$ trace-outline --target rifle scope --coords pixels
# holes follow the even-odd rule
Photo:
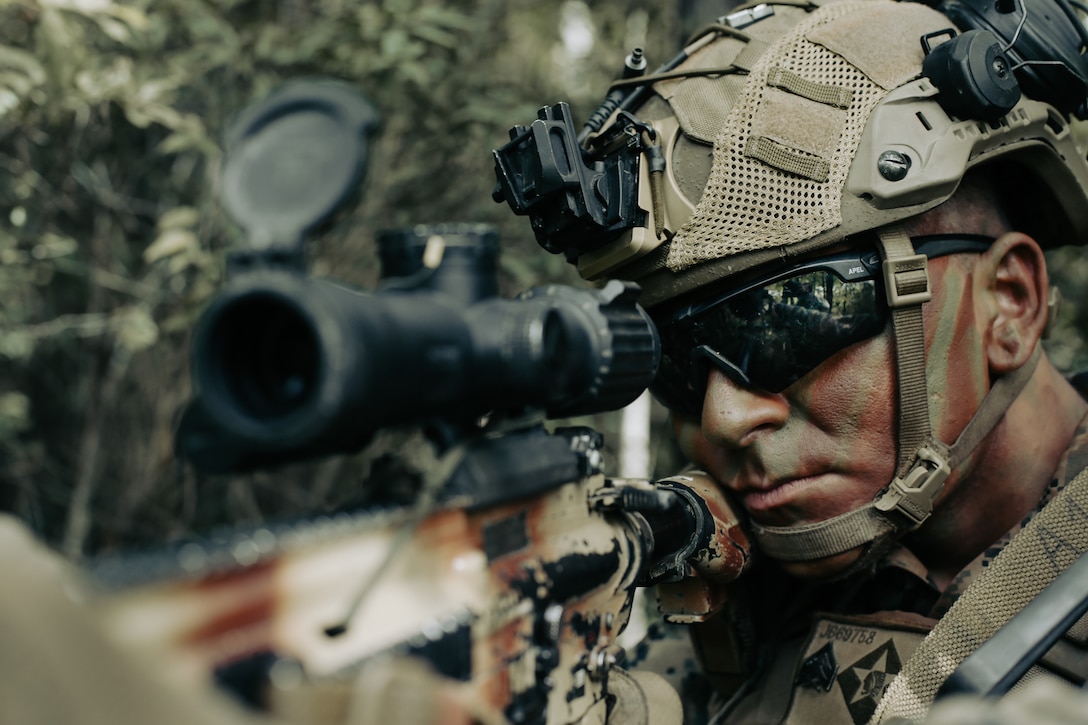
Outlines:
[[[536,288],[515,301],[498,298],[497,235],[489,226],[464,224],[422,226],[383,234],[379,240],[383,282],[377,292],[362,292],[306,276],[303,243],[354,198],[365,174],[370,137],[381,123],[371,105],[350,87],[326,78],[291,82],[241,113],[226,133],[221,197],[225,210],[245,232],[249,245],[231,253],[228,263],[229,280],[199,320],[192,343],[192,373],[197,396],[184,415],[175,439],[180,453],[207,471],[239,471],[362,448],[377,429],[397,425],[442,423],[450,432],[471,427],[482,415],[512,416],[530,412],[563,418],[626,406],[650,384],[659,360],[660,344],[652,321],[635,303],[637,285],[617,282],[598,290],[553,286]]]
[[[198,323],[193,339],[193,376],[205,414],[259,460],[291,460],[359,449],[378,428],[440,420],[463,424],[493,412],[512,414],[538,409],[550,417],[567,417],[620,408],[645,390],[656,370],[660,346],[655,327],[636,302],[637,286],[616,281],[599,290],[557,286],[538,287],[514,300],[497,298],[497,236],[483,225],[437,225],[387,233],[379,240],[384,282],[376,293],[359,292],[288,269],[262,267],[236,276],[215,298]],[[207,460],[203,468],[224,467]]]

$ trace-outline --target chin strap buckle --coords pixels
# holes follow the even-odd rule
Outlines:
[[[920,526],[932,513],[933,503],[951,472],[948,454],[930,445],[924,445],[917,452],[911,467],[904,476],[895,478],[887,490],[875,503],[875,508],[886,514],[899,515],[907,530],[912,530]]]

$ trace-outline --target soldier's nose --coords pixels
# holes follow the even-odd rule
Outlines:
[[[714,444],[727,447],[743,447],[751,445],[760,436],[777,430],[785,424],[790,415],[790,404],[783,395],[747,388],[735,382],[716,369],[711,369],[705,394],[701,425],[705,437]]]

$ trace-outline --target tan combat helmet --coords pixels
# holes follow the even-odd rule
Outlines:
[[[820,558],[874,540],[889,540],[925,521],[947,474],[999,420],[1034,367],[1000,379],[961,438],[951,448],[930,435],[920,305],[929,298],[925,263],[896,224],[947,201],[968,170],[988,164],[988,173],[1015,178],[1007,208],[1012,222],[1048,247],[1088,242],[1088,164],[1070,121],[1088,116],[1088,62],[1083,56],[1088,34],[1068,0],[946,0],[938,6],[896,0],[782,0],[744,6],[695,36],[677,57],[654,73],[619,82],[585,129],[573,133],[566,106],[547,107],[532,126],[512,129],[510,144],[496,151],[497,197],[532,219],[539,242],[551,251],[565,253],[586,279],[635,279],[644,287],[640,302],[654,313],[754,267],[803,255],[867,231],[879,237],[897,347],[901,409],[898,472],[886,491],[864,509],[800,530],[755,527],[757,538],[770,555],[789,560]]]

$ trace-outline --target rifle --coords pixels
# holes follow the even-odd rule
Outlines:
[[[207,472],[243,471],[360,449],[384,428],[416,425],[427,444],[414,453],[424,474],[412,503],[235,531],[149,553],[124,555],[92,566],[93,579],[105,593],[102,615],[116,637],[165,656],[179,679],[213,680],[260,710],[297,722],[467,722],[531,724],[605,723],[625,654],[616,641],[629,620],[636,587],[658,585],[661,609],[673,621],[700,622],[723,606],[722,586],[748,566],[750,546],[732,511],[712,481],[696,474],[655,482],[610,478],[604,473],[601,435],[585,427],[547,428],[546,421],[617,409],[643,393],[655,371],[661,347],[652,323],[636,302],[638,286],[614,281],[597,290],[545,285],[510,301],[497,298],[497,236],[487,227],[463,224],[422,226],[381,236],[382,284],[371,294],[306,276],[301,243],[351,197],[365,170],[367,139],[378,123],[370,104],[343,86],[320,81],[291,84],[243,113],[227,135],[222,200],[250,242],[228,260],[229,281],[202,315],[193,336],[194,397],[176,434],[179,453]]]

